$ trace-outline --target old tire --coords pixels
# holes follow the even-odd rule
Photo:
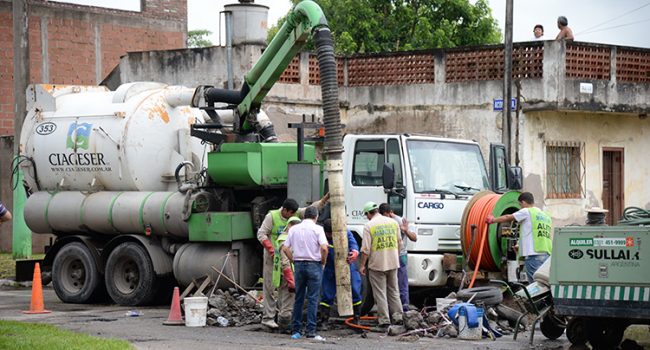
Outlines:
[[[625,328],[628,326],[615,320],[595,319],[587,321],[586,336],[593,349],[616,349],[623,339]]]
[[[53,287],[60,300],[66,303],[78,303],[82,304],[98,301],[105,296],[105,290],[103,280],[98,268],[96,259],[87,246],[79,242],[73,242],[62,247],[55,257],[52,268],[52,277]]]
[[[158,289],[159,281],[154,270],[152,261],[146,249],[137,243],[133,242],[126,242],[117,246],[110,254],[107,261],[105,278],[106,286],[108,293],[115,303],[126,306],[147,305],[153,301]]]
[[[547,315],[543,319],[540,325],[540,329],[542,333],[545,337],[549,339],[554,340],[558,338],[563,334],[565,330],[565,326],[557,322],[553,316]]]
[[[503,300],[503,296],[501,290],[496,287],[476,287],[462,290],[457,293],[457,297],[459,300],[466,301],[472,299],[472,303],[482,303],[486,305],[496,305],[500,304]]]
[[[587,320],[578,317],[576,318],[572,318],[568,321],[566,331],[567,337],[572,345],[581,346],[587,343],[587,332],[586,328]]]

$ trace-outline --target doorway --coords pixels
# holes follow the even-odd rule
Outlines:
[[[617,224],[623,214],[624,204],[624,193],[623,189],[624,179],[624,148],[603,148],[603,191],[602,197],[604,209],[610,210],[605,218],[608,225],[613,225]]]

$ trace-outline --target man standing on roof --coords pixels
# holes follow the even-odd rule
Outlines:
[[[378,323],[380,330],[386,329],[391,323],[391,316],[396,317],[392,323],[401,321],[402,305],[400,299],[397,278],[397,270],[399,266],[399,250],[403,244],[401,239],[399,226],[393,219],[379,214],[377,203],[369,202],[364,205],[363,212],[369,221],[364,226],[363,238],[361,250],[362,255],[360,273],[366,275],[366,262],[368,262],[367,269],[378,313]]]
[[[564,16],[559,16],[557,20],[557,25],[560,30],[555,40],[574,40],[574,36],[572,30],[568,26],[568,19]]]
[[[515,221],[520,222],[519,255],[525,257],[525,267],[528,280],[532,283],[534,274],[550,255],[552,251],[552,220],[549,214],[535,207],[534,206],[534,198],[531,192],[524,192],[517,198],[522,209],[512,214],[503,215],[496,218],[489,214],[486,220],[487,224]]]
[[[276,290],[276,282],[282,288],[288,284],[280,282],[285,273],[284,280],[288,279],[290,270],[282,269],[281,259],[273,259],[277,252],[279,257],[280,244],[277,241],[278,237],[284,230],[290,217],[295,217],[300,218],[304,212],[305,208],[299,208],[297,202],[293,199],[287,198],[283,203],[282,207],[278,209],[269,211],[265,217],[257,233],[257,237],[264,248],[263,265],[263,277],[264,311],[261,324],[271,329],[275,329],[279,328],[278,324],[275,319],[277,313],[279,323],[288,326],[291,321],[291,317],[293,301],[294,296],[289,293],[287,288],[286,293],[281,293],[280,299],[279,312],[276,308],[276,300],[272,293]],[[325,205],[329,199],[329,194],[326,194],[323,198],[311,205],[319,209]]]
[[[323,277],[321,290],[320,315],[319,324],[322,330],[327,330],[327,326],[332,304],[336,295],[336,285],[333,241],[331,219],[326,219],[323,223],[323,227],[328,241],[329,249],[326,265],[323,272]],[[350,267],[350,271],[352,295],[353,306],[355,321],[358,321],[362,301],[361,290],[362,281],[359,272],[355,263],[359,254],[359,248],[355,238],[350,230],[347,231],[348,245],[348,256],[347,261]]]
[[[534,26],[534,36],[532,40],[536,41],[540,40],[544,40],[544,29],[542,25],[540,24],[538,24]]]

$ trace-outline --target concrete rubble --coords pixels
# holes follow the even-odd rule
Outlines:
[[[257,324],[261,322],[263,307],[250,295],[238,292],[234,287],[227,290],[215,290],[214,294],[208,299],[207,324],[211,326],[221,326],[238,327],[253,324]],[[224,318],[228,322],[223,322]]]

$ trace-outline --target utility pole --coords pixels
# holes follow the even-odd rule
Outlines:
[[[511,122],[512,118],[511,111],[511,103],[512,95],[511,91],[512,71],[512,63],[513,41],[512,37],[513,27],[513,0],[506,0],[505,39],[504,65],[503,108],[502,137],[502,142],[506,148],[508,159],[512,159],[512,154],[511,150],[512,146],[511,139]]]
[[[18,156],[20,152],[20,136],[24,118],[26,114],[26,91],[29,81],[30,72],[29,65],[28,16],[27,0],[13,0],[12,5],[13,29],[13,48],[14,54],[13,58],[14,132],[13,148],[14,156],[12,167],[16,167],[18,171],[12,184],[14,188],[13,194],[12,223],[12,251],[14,259],[21,259],[30,258],[32,250],[31,233],[24,220],[24,207],[26,200],[26,195],[23,183],[23,175],[18,164]]]

